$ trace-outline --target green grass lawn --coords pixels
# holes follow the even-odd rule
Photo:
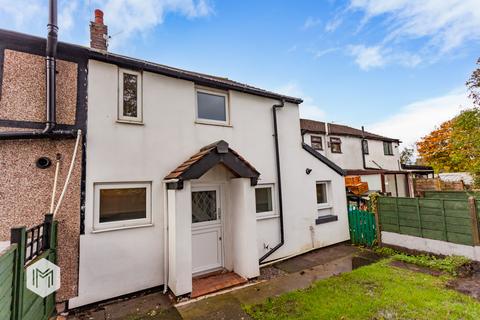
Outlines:
[[[389,258],[373,264],[341,275],[317,282],[310,288],[285,294],[279,297],[271,299],[264,304],[253,306],[245,306],[245,310],[255,319],[267,320],[272,319],[278,320],[285,319],[426,319],[480,319],[480,303],[472,298],[444,287],[453,276],[443,275],[438,277],[389,266]]]

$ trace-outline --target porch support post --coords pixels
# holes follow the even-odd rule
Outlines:
[[[248,279],[258,277],[260,273],[259,269],[257,245],[256,217],[255,206],[255,189],[251,186],[250,179],[245,178],[230,179],[230,193],[232,225],[233,263],[234,272]]]
[[[168,236],[169,240],[169,269],[168,286],[175,295],[179,296],[191,293],[192,289],[192,260],[191,207],[191,186],[189,181],[185,181],[183,189],[177,190],[168,190],[167,196],[168,198],[168,220],[169,224],[168,228],[169,232]]]

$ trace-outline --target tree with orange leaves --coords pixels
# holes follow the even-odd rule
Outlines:
[[[443,123],[439,127],[423,138],[417,143],[417,150],[422,162],[433,167],[436,172],[449,172],[462,171],[460,168],[461,164],[453,160],[452,155],[454,152],[451,140],[453,128],[452,129],[453,120],[450,120]]]

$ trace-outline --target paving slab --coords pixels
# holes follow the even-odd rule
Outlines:
[[[169,320],[188,319],[251,320],[241,307],[246,304],[251,305],[262,303],[268,299],[295,290],[307,288],[317,281],[349,271],[363,265],[369,264],[379,259],[369,251],[346,244],[342,244],[316,250],[309,253],[280,262],[267,267],[259,281],[242,288],[235,289],[209,297],[200,298],[190,302],[173,306],[171,300],[160,292],[156,292],[142,295],[126,300],[120,300],[106,304],[100,304],[94,309],[87,310],[68,317],[69,320],[107,320],[117,320],[164,319]]]
[[[301,256],[293,258],[287,261],[276,264],[274,266],[280,265],[285,272],[289,272],[278,277],[243,288],[231,291],[227,293],[206,298],[191,302],[187,304],[176,306],[184,320],[197,319],[225,319],[233,320],[250,319],[247,314],[243,311],[242,306],[246,304],[253,305],[263,303],[269,298],[277,296],[292,291],[307,288],[317,281],[323,279],[341,274],[341,273],[348,272],[357,267],[358,262],[354,262],[356,258],[362,259],[363,264],[373,263],[375,260],[362,257],[362,251],[355,247],[344,245],[340,245],[324,249],[320,249],[308,255],[308,257]]]

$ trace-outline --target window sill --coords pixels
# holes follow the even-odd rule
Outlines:
[[[328,209],[332,209],[334,207],[331,205],[321,205],[317,206],[317,209],[320,210]]]
[[[124,124],[128,124],[139,125],[141,126],[145,125],[143,121],[138,121],[124,120],[120,120],[118,119],[117,118],[116,123]]]
[[[338,220],[338,216],[334,215],[324,215],[326,216],[321,216],[316,219],[315,221],[316,225],[327,223],[331,222],[336,221]]]
[[[114,227],[102,229],[92,230],[91,233],[96,234],[96,233],[100,233],[114,231],[130,229],[142,228],[147,227],[152,227],[153,225],[153,223],[149,223],[145,224],[128,226],[124,226]]]
[[[262,215],[257,217],[256,219],[257,221],[260,220],[266,220],[270,219],[279,218],[279,215],[277,214],[271,214],[269,215]]]
[[[217,126],[224,127],[228,127],[232,128],[233,126],[231,124],[225,123],[220,123],[205,121],[200,120],[196,120],[195,123],[195,124],[206,125]]]

